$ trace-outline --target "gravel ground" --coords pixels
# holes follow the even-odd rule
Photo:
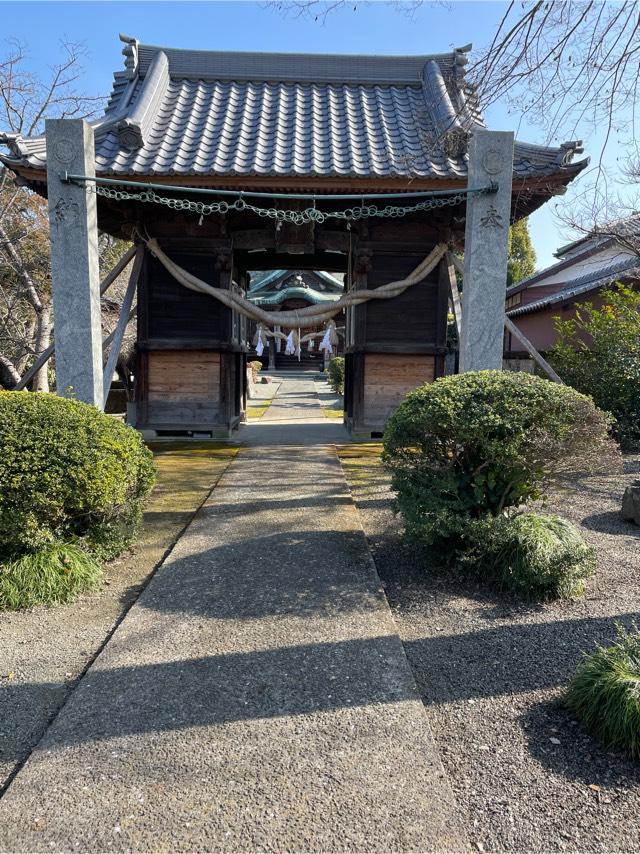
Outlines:
[[[582,598],[532,606],[474,584],[426,569],[417,549],[402,540],[400,520],[393,515],[388,480],[379,464],[375,445],[342,449],[342,460],[370,545],[431,722],[434,734],[473,845],[480,851],[640,851],[640,764],[602,750],[562,706],[562,691],[583,652],[614,639],[616,621],[629,625],[639,614],[640,529],[619,516],[622,491],[640,473],[640,456],[626,456],[624,476],[586,479],[575,492],[555,495],[547,508],[579,524],[586,539],[598,549],[598,569]]]
[[[17,612],[0,612],[0,795],[16,770],[29,754],[84,672],[122,617],[136,599],[149,576],[185,527],[235,454],[237,449],[191,444],[188,449],[166,443],[156,449],[158,481],[150,500],[141,533],[133,549],[106,567],[104,586],[95,593],[79,597],[74,603],[56,607],[37,607]]]

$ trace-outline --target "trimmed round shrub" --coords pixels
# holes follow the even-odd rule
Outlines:
[[[26,392],[0,392],[0,560],[10,560],[58,541],[74,541],[102,559],[112,558],[126,547],[133,537],[142,514],[143,501],[153,487],[155,472],[152,455],[137,432],[91,406],[52,395]]]
[[[599,647],[596,652],[585,656],[578,666],[570,682],[566,698],[567,703],[591,734],[595,736],[606,748],[620,749],[636,759],[640,759],[640,633],[627,631],[619,626],[617,641],[610,647]]]
[[[494,532],[478,545],[481,558],[479,563],[498,586],[511,590],[527,599],[562,598],[581,594],[584,590],[585,581],[595,570],[595,552],[584,540],[578,529],[569,522],[557,516],[529,513],[495,519]]]
[[[385,430],[383,459],[392,476],[392,485],[397,494],[397,507],[403,515],[408,533],[427,545],[456,539],[467,520],[501,516],[506,510],[544,496],[552,483],[619,466],[619,451],[609,436],[610,418],[595,407],[591,399],[571,388],[529,374],[497,371],[481,371],[446,377],[410,392],[392,415]]]
[[[26,553],[12,560],[0,562],[0,611],[25,608],[38,604],[62,604],[73,600],[77,594],[94,589],[99,585],[102,579],[102,571],[97,559],[76,544],[55,542],[42,546],[38,550]]]

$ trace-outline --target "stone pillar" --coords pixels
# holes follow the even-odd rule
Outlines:
[[[276,366],[275,363],[276,346],[276,342],[274,338],[268,338],[268,353],[269,357],[268,362],[268,371],[275,371]]]
[[[493,181],[499,186],[495,194],[471,196],[467,199],[464,257],[464,269],[460,350],[460,372],[476,370],[501,369],[502,365],[507,267],[507,252],[511,205],[514,135],[510,132],[493,132],[479,129],[474,131],[469,148],[468,189],[486,187]]]
[[[95,174],[93,128],[82,119],[46,120],[48,204],[49,211],[57,393],[103,408],[103,376],[96,196],[87,185],[64,183],[60,177],[63,172],[91,176]]]

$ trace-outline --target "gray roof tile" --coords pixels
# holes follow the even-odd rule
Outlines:
[[[555,304],[565,302],[577,296],[599,289],[609,287],[621,278],[625,280],[640,278],[640,268],[637,257],[627,257],[621,260],[608,264],[574,279],[566,281],[556,293],[550,294],[535,301],[513,308],[506,313],[510,317],[515,317],[542,310]]]
[[[96,169],[99,174],[130,176],[150,175],[351,177],[358,178],[466,178],[467,136],[482,122],[476,99],[464,77],[464,51],[432,56],[344,56],[232,53],[180,50],[143,45],[125,37],[125,71],[117,72],[104,117],[96,122]],[[573,154],[581,150],[578,142],[552,148],[515,143],[514,174],[522,178],[564,173],[570,178],[583,167],[579,163],[569,165]],[[43,169],[46,162],[45,138],[4,138],[14,155],[3,160]],[[451,132],[458,134],[453,149],[449,143]]]

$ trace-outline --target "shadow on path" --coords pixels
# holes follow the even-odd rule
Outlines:
[[[402,650],[399,639],[394,635],[332,643],[321,643],[246,653],[207,656],[186,660],[103,669],[95,666],[87,672],[73,696],[73,705],[82,712],[59,717],[51,731],[49,746],[62,747],[135,734],[179,730],[225,723],[285,716],[297,716],[343,708],[386,704],[418,699],[407,670],[398,674],[397,662]],[[37,700],[42,691],[51,688],[45,684],[31,684],[12,688],[24,703]],[[140,638],[145,643],[153,638]]]

